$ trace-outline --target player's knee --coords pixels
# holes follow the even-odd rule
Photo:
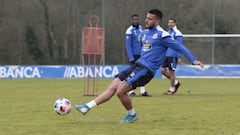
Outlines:
[[[166,73],[166,69],[165,68],[161,68],[160,72],[161,70],[161,73]]]
[[[122,97],[123,95],[123,93],[119,90],[117,90],[116,94],[118,97]]]
[[[122,82],[118,87],[116,93],[118,97],[122,97],[122,96],[127,94],[130,90],[130,88],[127,84],[126,82]]]
[[[116,91],[121,82],[122,81],[117,78],[113,80],[109,86],[108,90],[109,89]]]
[[[121,96],[125,95],[124,88],[123,90],[121,86],[120,88],[117,89],[116,94],[118,97],[123,97]]]

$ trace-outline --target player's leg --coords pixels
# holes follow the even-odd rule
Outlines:
[[[178,87],[179,87],[181,83],[177,80],[176,81],[175,71],[177,64],[177,58],[173,57],[168,57],[168,63],[169,73],[170,87],[168,91],[163,94],[168,95],[172,95],[176,93],[178,89]]]
[[[161,70],[162,75],[163,75],[168,79],[170,79],[170,76],[168,72],[167,73],[167,69],[162,67]]]
[[[168,79],[170,79],[170,76],[168,72],[167,73],[167,69],[169,66],[169,57],[167,57],[165,58],[160,71],[161,71],[162,75],[163,75]]]
[[[151,97],[152,95],[147,92],[144,86],[140,87],[139,86],[140,91],[140,95],[146,97]],[[134,90],[132,90],[128,93],[130,97],[134,97],[137,96],[137,95]]]
[[[126,81],[123,81],[118,87],[116,93],[122,104],[124,106],[126,110],[128,110],[132,109],[132,103],[130,98],[127,94],[131,89],[132,91],[132,87],[129,86]]]
[[[132,71],[134,69],[135,65],[131,65],[130,67],[120,73],[116,76],[118,78],[115,78],[104,92],[98,96],[93,100],[85,104],[76,105],[75,107],[77,111],[81,112],[82,114],[86,114],[90,109],[107,101],[115,94],[118,87],[124,79],[128,77],[128,76]]]
[[[108,90],[105,90],[102,94],[98,96],[94,99],[97,105],[99,105],[109,100],[115,93],[117,89],[117,88],[122,81],[118,78],[114,79],[107,89]]]
[[[127,110],[127,115],[119,122],[124,123],[130,123],[136,120],[137,120],[137,115],[133,107],[131,99],[128,95],[127,93],[131,90],[132,90],[132,86],[131,88],[127,83],[127,81],[126,83],[125,81],[121,83],[117,89],[117,95],[125,109]]]
[[[153,96],[146,91],[144,86],[141,86],[140,89],[141,96],[148,97],[150,97]]]
[[[170,80],[170,89],[168,89],[172,92],[176,91],[175,90],[175,71],[174,70],[170,70],[169,72]]]
[[[153,77],[153,74],[145,68],[139,65],[134,68],[134,69],[132,73],[130,73],[126,81],[120,84],[117,89],[116,93],[122,104],[124,106],[128,113],[126,117],[125,117],[120,121],[123,123],[129,123],[134,121],[137,119],[137,115],[132,104],[131,98],[126,94],[131,90],[134,89],[139,86],[143,86],[149,82]]]
[[[76,110],[82,113],[82,114],[86,114],[90,109],[107,101],[114,95],[116,91],[118,86],[121,82],[122,81],[118,78],[117,78],[113,80],[107,89],[93,100],[89,102],[86,104],[76,105]]]

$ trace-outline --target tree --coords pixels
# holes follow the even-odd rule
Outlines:
[[[29,54],[30,54],[35,62],[34,64],[38,64],[40,65],[45,64],[45,59],[43,51],[40,49],[38,40],[33,30],[30,26],[26,26],[25,29],[25,42],[27,46]]]

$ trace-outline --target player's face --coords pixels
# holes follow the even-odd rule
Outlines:
[[[168,20],[168,27],[170,28],[172,28],[177,25],[176,24],[174,21],[174,20]]]
[[[151,29],[158,25],[159,25],[160,21],[156,16],[156,15],[148,13],[146,18],[145,23],[147,29]]]
[[[139,24],[139,17],[135,16],[132,18],[132,23],[134,26],[138,26]]]

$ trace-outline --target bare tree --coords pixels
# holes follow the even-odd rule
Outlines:
[[[43,0],[39,0],[40,3],[43,9],[44,18],[46,35],[47,35],[47,40],[48,50],[51,60],[55,60],[59,55],[59,53],[55,51],[54,50],[54,45],[57,49],[58,45],[58,43],[56,39],[56,37],[52,29],[52,26],[49,13],[49,9],[47,3]]]

